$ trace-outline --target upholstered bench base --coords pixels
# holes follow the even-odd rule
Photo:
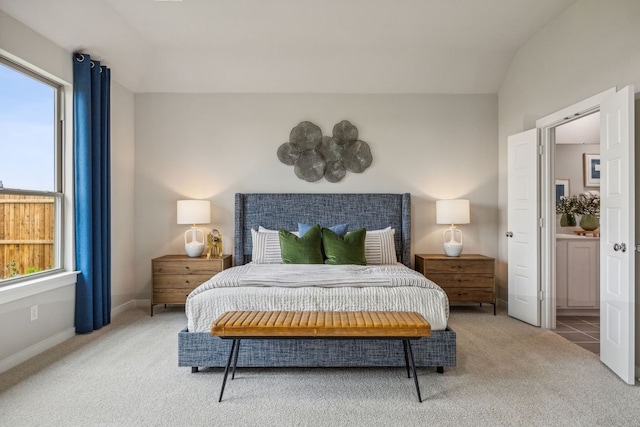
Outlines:
[[[246,338],[259,339],[368,339],[401,340],[403,344],[405,363],[409,379],[412,371],[419,402],[422,400],[410,341],[431,335],[431,326],[419,313],[409,312],[373,312],[369,311],[353,312],[312,312],[233,311],[225,313],[213,322],[210,335],[233,340],[226,364],[219,400],[221,402],[230,367],[233,371],[232,380],[235,376],[241,339]]]

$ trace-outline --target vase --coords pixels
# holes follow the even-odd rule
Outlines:
[[[583,230],[587,231],[591,231],[596,230],[599,226],[599,221],[596,215],[594,214],[583,214],[580,221],[580,226]]]
[[[561,227],[572,227],[577,225],[576,219],[574,214],[563,213],[561,217],[560,223]]]

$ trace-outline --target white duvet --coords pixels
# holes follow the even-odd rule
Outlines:
[[[186,303],[186,312],[188,320],[188,330],[192,332],[208,332],[213,321],[226,311],[241,310],[332,311],[356,311],[360,310],[383,311],[414,311],[422,314],[434,330],[442,330],[446,328],[449,312],[449,306],[446,294],[440,287],[417,272],[401,264],[360,266],[348,265],[248,264],[227,269],[217,274],[194,290],[189,296]]]

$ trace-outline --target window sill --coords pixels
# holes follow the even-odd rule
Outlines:
[[[64,272],[31,280],[24,281],[16,284],[0,287],[0,305],[56,289],[62,287],[72,285],[76,283],[76,278],[78,271]]]

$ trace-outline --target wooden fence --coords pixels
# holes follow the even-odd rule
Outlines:
[[[38,196],[0,195],[0,278],[6,278],[17,275],[24,275],[54,267],[54,235],[55,201],[54,197]]]

